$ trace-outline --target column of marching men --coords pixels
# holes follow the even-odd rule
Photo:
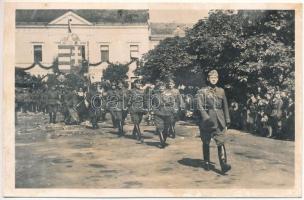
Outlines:
[[[140,80],[135,80],[130,90],[124,81],[102,81],[101,84],[92,84],[86,83],[81,87],[65,85],[44,85],[35,89],[31,88],[16,88],[15,108],[16,112],[16,123],[18,123],[17,112],[30,113],[42,112],[49,115],[49,123],[54,124],[58,121],[58,113],[62,114],[65,125],[74,125],[86,123],[88,128],[98,129],[98,122],[106,120],[106,114],[110,113],[113,126],[117,131],[117,136],[122,137],[125,133],[124,128],[126,116],[130,114],[133,125],[132,136],[141,143],[145,143],[141,126],[145,118],[147,125],[155,125],[155,132],[159,137],[160,142],[159,147],[164,149],[167,145],[167,137],[175,138],[175,123],[179,120],[186,120],[194,121],[199,127],[203,144],[204,159],[208,164],[209,156],[209,147],[210,137],[217,141],[219,154],[224,159],[226,153],[221,138],[217,133],[222,133],[230,123],[230,127],[235,129],[246,130],[252,133],[270,137],[283,138],[294,138],[294,118],[295,114],[293,97],[288,93],[277,90],[278,91],[268,89],[266,92],[258,88],[256,94],[248,94],[248,100],[245,105],[241,105],[232,99],[228,109],[227,101],[223,102],[223,90],[218,89],[214,89],[217,81],[212,85],[208,77],[209,84],[207,87],[197,88],[189,86],[177,89],[173,80],[169,79],[164,82],[157,80],[155,84],[144,88]],[[217,71],[209,72],[209,76],[214,75],[218,77]],[[222,164],[224,171],[231,168]]]
[[[143,144],[142,132],[140,126],[145,115],[147,125],[154,124],[157,132],[160,136],[161,146],[165,147],[166,140],[168,136],[175,138],[175,124],[183,107],[183,99],[175,85],[174,80],[170,79],[167,82],[157,81],[157,83],[144,89],[141,80],[135,80],[132,84],[132,88],[128,90],[128,84],[123,81],[104,81],[99,84],[93,84],[88,87],[85,86],[76,88],[66,85],[46,85],[36,90],[26,88],[20,89],[16,88],[16,111],[20,111],[23,113],[35,113],[42,112],[49,115],[49,124],[56,124],[58,121],[58,113],[62,114],[65,125],[78,125],[89,120],[92,129],[98,129],[98,121],[106,121],[106,114],[110,113],[113,127],[117,129],[117,135],[121,138],[125,133],[123,129],[127,115],[130,114],[132,123],[134,124],[132,135]]]
[[[101,85],[95,84],[86,84],[86,86],[76,88],[69,86],[58,86],[54,85],[49,87],[46,86],[29,98],[36,98],[35,103],[31,101],[26,101],[26,91],[18,91],[16,98],[16,110],[21,108],[22,112],[26,112],[30,109],[35,112],[40,111],[49,114],[49,124],[56,124],[58,112],[63,115],[63,120],[66,125],[76,125],[90,121],[90,128],[94,129],[98,129],[98,121],[106,121],[106,114],[110,113],[113,126],[117,131],[117,136],[122,137],[126,134],[124,130],[125,120],[129,112],[133,126],[132,136],[140,143],[144,143],[144,138],[141,129],[141,124],[144,115],[147,115],[148,123],[155,125],[155,131],[159,138],[159,147],[163,149],[167,146],[167,137],[174,139],[176,136],[175,125],[181,115],[182,111],[189,108],[189,104],[184,101],[183,95],[175,88],[175,84],[173,80],[169,79],[165,82],[157,80],[155,86],[144,89],[140,79],[133,81],[131,90],[124,81],[103,81]],[[218,79],[218,73],[214,70],[208,74],[209,85],[200,89],[193,98],[195,106],[193,115],[196,116],[196,121],[200,131],[200,136],[203,144],[202,146],[204,161],[204,168],[209,171],[212,166],[210,163],[210,149],[209,144],[212,137],[215,140],[218,147],[218,156],[222,171],[224,173],[232,168],[227,163],[224,134],[230,122],[228,106],[224,90],[216,86]],[[19,102],[23,99],[23,103]]]

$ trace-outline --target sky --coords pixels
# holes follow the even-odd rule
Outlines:
[[[208,16],[208,11],[210,10],[193,10],[195,9],[189,10],[191,9],[185,10],[154,10],[150,9],[150,21],[153,22],[165,22],[188,23],[196,23],[198,20]]]

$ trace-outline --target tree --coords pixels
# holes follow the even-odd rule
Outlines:
[[[103,77],[105,80],[116,81],[120,80],[124,80],[128,78],[127,74],[129,70],[129,69],[128,65],[118,64],[109,64],[109,66],[104,70],[103,71]]]
[[[205,20],[201,20],[189,30],[184,38],[170,38],[163,41],[153,50],[147,53],[142,60],[142,68],[137,72],[149,81],[154,80],[158,77],[162,78],[169,75],[177,79],[179,75],[182,79],[192,79],[187,84],[197,83],[199,79],[193,75],[206,74],[212,69],[218,70],[220,75],[220,85],[231,89],[228,92],[230,97],[243,102],[246,100],[246,95],[238,95],[243,94],[254,93],[258,87],[265,87],[265,90],[273,88],[280,90],[294,91],[294,67],[295,63],[294,58],[294,11],[282,10],[269,10],[265,11],[257,10],[244,11],[217,10],[209,12],[209,17]]]
[[[188,41],[184,38],[179,37],[167,38],[165,40],[161,41],[159,45],[157,45],[155,49],[151,50],[146,54],[143,57],[140,64],[141,66],[135,71],[139,75],[143,75],[144,81],[148,82],[155,83],[156,79],[164,80],[171,77],[182,83],[184,81],[186,81],[185,77],[181,78],[181,77],[186,75],[190,78],[193,74],[191,70],[193,63],[193,56],[189,55],[186,49],[188,45]],[[186,73],[180,73],[184,71]]]

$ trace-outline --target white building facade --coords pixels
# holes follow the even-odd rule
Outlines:
[[[129,12],[125,10],[95,10],[94,12],[66,11],[61,10],[56,12],[36,10],[17,10],[16,23],[16,41],[15,45],[16,49],[16,66],[21,68],[30,66],[35,60],[49,67],[58,56],[59,52],[59,46],[70,31],[79,38],[79,44],[82,46],[81,57],[87,60],[91,63],[97,63],[101,61],[107,61],[114,63],[126,63],[130,62],[132,58],[140,58],[157,44],[163,37],[152,36],[149,21],[149,11],[145,10],[133,11]],[[89,67],[89,74],[92,81],[100,81],[102,75],[102,71],[109,65],[105,62],[95,67]],[[52,73],[52,70],[48,70],[38,67],[34,67],[28,71],[35,75],[44,75],[48,73]],[[136,63],[132,63],[129,67],[129,71],[128,75],[130,80],[134,76],[133,71],[137,68]],[[67,26],[69,21],[71,26]]]

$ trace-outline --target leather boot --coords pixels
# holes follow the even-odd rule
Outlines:
[[[231,169],[231,165],[227,164],[227,159],[225,147],[224,145],[219,145],[218,148],[218,155],[221,168],[222,172],[225,173]]]
[[[204,143],[202,146],[203,146],[203,155],[205,166],[205,170],[208,171],[210,170],[210,149],[209,144]]]
[[[174,125],[170,125],[169,128],[169,137],[174,139],[175,137],[175,130]]]
[[[122,121],[120,121],[121,135],[123,136],[124,135],[124,131],[123,128],[124,122]]]
[[[56,113],[53,113],[53,120],[52,120],[55,125],[56,123]]]
[[[144,142],[142,136],[138,123],[136,126],[138,136],[138,140],[142,143]]]
[[[133,138],[137,139],[136,138],[136,134],[137,135],[136,131],[136,127],[135,123],[133,129],[132,134]]]
[[[49,122],[50,124],[53,123],[53,117],[52,112],[49,112]]]
[[[121,123],[118,121],[116,121],[117,126],[118,130],[118,137],[121,137],[122,135],[122,130]]]
[[[163,133],[162,131],[159,131],[160,143],[161,148],[164,148],[165,147],[165,143]]]
[[[165,144],[168,136],[169,128],[165,129],[164,128],[163,134],[164,144]]]
[[[172,125],[171,130],[172,128],[172,138],[174,139],[176,136],[175,129],[175,125]]]

